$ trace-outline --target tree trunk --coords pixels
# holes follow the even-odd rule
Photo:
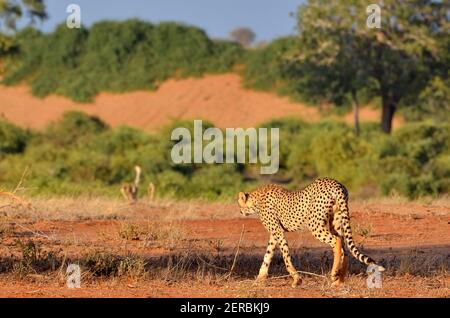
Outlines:
[[[396,109],[396,102],[393,101],[385,97],[382,97],[382,112],[381,127],[383,131],[384,132],[388,134],[391,132],[392,128],[392,123],[393,119]]]

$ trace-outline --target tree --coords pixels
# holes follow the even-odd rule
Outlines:
[[[43,0],[23,0],[19,1],[11,0],[0,0],[0,56],[8,54],[14,49],[14,40],[11,34],[12,32],[16,30],[16,22],[23,17],[24,13],[28,15],[31,23],[35,23],[36,19],[43,20],[47,18],[45,7]],[[9,33],[9,35],[5,33]]]
[[[356,56],[357,51],[353,49],[353,45],[351,39],[352,35],[349,35],[337,57],[333,63],[321,63],[321,61],[310,61],[298,64],[296,60],[288,62],[284,67],[284,74],[297,85],[296,89],[300,90],[302,96],[311,102],[316,103],[333,103],[338,106],[345,105],[351,105],[354,113],[354,124],[356,136],[360,134],[359,113],[359,106],[361,102],[361,94],[367,99],[367,90],[372,91],[375,85],[372,81],[368,81],[364,76],[364,65],[361,59]],[[353,63],[347,64],[350,59]]]
[[[230,33],[230,37],[235,41],[239,43],[243,46],[246,47],[253,43],[256,37],[256,35],[251,29],[244,27],[240,27],[235,29]]]
[[[381,129],[390,134],[394,115],[399,106],[419,95],[426,85],[434,76],[437,61],[446,54],[445,49],[439,45],[439,38],[448,37],[449,20],[443,3],[430,0],[384,0],[381,9],[381,28],[368,28],[367,23],[367,1],[357,0],[350,3],[337,0],[310,0],[298,10],[298,28],[300,33],[299,46],[291,55],[291,64],[297,64],[298,76],[305,77],[298,89],[309,89],[312,95],[323,94],[325,89],[332,100],[348,94],[356,103],[357,92],[363,90],[370,95],[380,97],[382,106]],[[323,85],[316,88],[312,87],[316,85]],[[312,72],[305,76],[308,70]]]
[[[16,29],[16,22],[23,17],[26,12],[32,24],[37,20],[43,20],[47,18],[46,8],[43,0],[0,0],[0,31],[2,28],[7,31]]]

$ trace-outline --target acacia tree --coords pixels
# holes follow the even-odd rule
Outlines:
[[[394,114],[401,104],[416,97],[432,77],[436,69],[433,65],[445,54],[439,44],[439,39],[449,34],[449,23],[444,3],[428,0],[384,0],[381,9],[381,28],[368,28],[367,23],[367,1],[359,0],[344,2],[337,0],[310,0],[300,8],[298,13],[299,45],[291,57],[291,62],[300,66],[292,69],[299,71],[298,77],[304,77],[299,88],[312,95],[323,94],[325,89],[332,99],[347,94],[354,97],[358,91],[363,89],[373,96],[380,96],[382,107],[381,129],[387,133],[391,131]],[[311,88],[319,84],[318,88]],[[310,74],[305,76],[309,69]]]
[[[244,27],[240,27],[235,29],[230,33],[231,38],[242,45],[242,46],[246,47],[253,43],[256,37],[256,35],[251,29]]]
[[[10,51],[13,45],[13,39],[4,32],[10,33],[16,30],[16,24],[19,19],[23,18],[26,13],[31,23],[33,23],[37,20],[43,20],[47,18],[46,8],[43,0],[0,0],[0,56]]]
[[[46,8],[43,0],[0,0],[0,27],[5,29],[14,30],[16,27],[16,22],[26,14],[27,14],[33,24],[37,20],[43,20],[47,18]]]

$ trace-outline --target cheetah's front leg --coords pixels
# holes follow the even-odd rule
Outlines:
[[[266,253],[264,257],[264,260],[261,266],[257,280],[262,281],[267,279],[268,275],[268,270],[270,266],[270,265],[277,242],[271,233]]]
[[[277,241],[285,263],[287,270],[292,277],[293,279],[292,287],[296,287],[299,284],[301,284],[301,280],[300,276],[295,268],[292,263],[287,242],[282,231],[278,233],[274,234],[274,237]]]

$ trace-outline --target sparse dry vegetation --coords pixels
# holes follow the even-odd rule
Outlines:
[[[366,225],[364,224],[357,223],[352,226],[353,232],[363,237],[364,238],[370,237],[370,236],[372,232],[372,226],[369,224]]]
[[[42,272],[50,271],[54,271],[60,266],[62,261],[61,257],[58,252],[50,251],[43,250],[40,244],[30,239],[30,240],[24,242],[20,240],[16,240],[15,245],[20,250],[20,255],[17,261],[13,263],[12,269],[13,273],[19,276],[23,277],[32,274],[36,274]]]
[[[142,198],[138,203],[132,206],[118,198],[111,198],[107,196],[92,197],[87,195],[76,197],[33,197],[32,202],[35,209],[31,210],[18,207],[13,207],[8,205],[9,201],[7,199],[0,197],[0,211],[10,216],[53,221],[72,221],[95,220],[119,220],[126,221],[135,219],[146,218],[149,214],[152,220],[177,220],[215,218],[220,219],[232,218],[236,217],[235,203],[213,203],[189,200],[180,200],[166,199],[150,200],[146,198]]]
[[[147,224],[145,231],[145,246],[153,246],[165,248],[169,250],[172,250],[181,245],[185,242],[189,240],[191,232],[184,226],[179,222],[170,222],[169,224],[165,224],[151,223]]]
[[[211,205],[196,203],[153,202],[147,206],[141,201],[133,209],[149,208],[139,213],[129,213],[124,202],[117,202],[116,218],[104,218],[104,203],[95,198],[91,204],[88,199],[80,203],[92,210],[81,218],[70,216],[67,212],[54,216],[53,220],[42,219],[44,201],[40,201],[36,211],[2,209],[1,221],[5,230],[1,236],[0,257],[0,282],[7,286],[9,277],[19,284],[33,285],[54,282],[61,291],[67,290],[65,286],[65,270],[69,264],[79,264],[82,269],[83,292],[100,285],[107,290],[111,289],[118,293],[125,287],[155,296],[174,292],[177,285],[178,296],[186,295],[240,297],[297,296],[305,291],[314,296],[363,297],[378,297],[399,295],[403,293],[421,293],[426,285],[426,295],[439,297],[448,296],[450,262],[445,244],[441,242],[447,235],[442,233],[439,237],[431,235],[445,230],[450,212],[447,207],[409,203],[409,205],[353,203],[352,229],[361,236],[365,244],[361,248],[373,254],[387,270],[383,274],[383,290],[370,292],[365,285],[366,268],[352,258],[350,264],[350,276],[345,289],[333,291],[330,287],[331,281],[327,275],[332,264],[332,252],[305,233],[299,232],[292,248],[293,261],[303,275],[303,284],[296,292],[288,287],[288,279],[283,260],[277,251],[274,257],[269,280],[265,285],[255,284],[254,279],[259,269],[267,238],[258,220],[230,218],[234,205],[222,206],[224,218],[219,219]],[[404,234],[402,227],[433,221],[429,237],[419,233],[414,235],[417,246],[411,246],[411,234]],[[246,224],[239,252],[236,252],[243,222]],[[72,211],[78,211],[77,203],[64,201],[62,207],[71,206]],[[184,221],[175,221],[175,215],[169,216],[163,214],[176,209],[179,213],[178,218]],[[425,218],[410,217],[412,210],[419,215],[429,215]],[[398,286],[405,289],[398,294]],[[190,289],[192,293],[182,294]],[[17,213],[22,213],[19,219]]]
[[[145,261],[142,257],[129,253],[124,256],[116,255],[106,251],[92,251],[82,256],[80,262],[84,269],[96,277],[123,277],[130,278],[134,280],[143,279],[147,274]]]
[[[128,223],[125,223],[124,225],[123,223],[118,233],[120,238],[127,240],[139,240],[140,236],[140,234],[136,226],[132,224]]]

